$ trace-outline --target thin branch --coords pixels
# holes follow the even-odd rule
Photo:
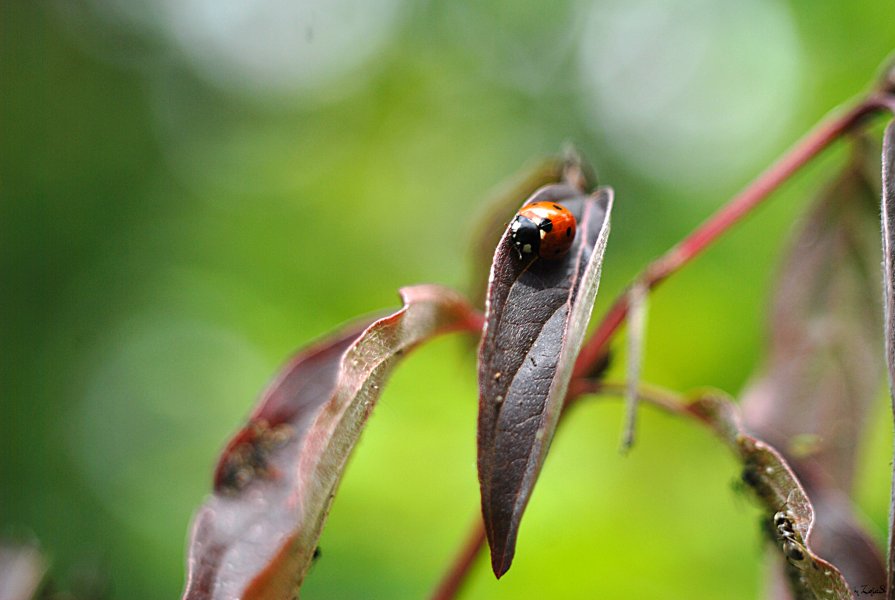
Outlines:
[[[626,359],[627,372],[626,377],[628,389],[625,395],[626,412],[620,450],[623,454],[628,452],[633,445],[635,435],[639,385],[645,341],[648,289],[641,285],[635,285],[630,288],[628,304],[630,308],[628,320],[628,351]]]
[[[480,514],[476,520],[465,543],[455,558],[450,568],[446,573],[431,597],[432,600],[449,600],[455,598],[465,579],[466,575],[483,547],[486,537],[484,526]]]
[[[637,285],[652,289],[693,259],[764,200],[799,169],[843,134],[872,114],[884,109],[895,110],[895,98],[885,94],[874,94],[860,104],[840,115],[833,117],[820,125],[688,236],[647,267],[632,285]],[[609,341],[626,318],[630,307],[630,285],[619,296],[606,314],[594,333],[581,350],[572,377],[586,377],[606,353]]]
[[[638,400],[646,403],[672,414],[688,416],[693,416],[693,412],[689,409],[687,400],[682,394],[658,386],[640,383],[634,390]],[[589,381],[579,388],[582,394],[590,394],[603,395],[624,398],[632,391],[629,382],[619,383],[608,381]]]

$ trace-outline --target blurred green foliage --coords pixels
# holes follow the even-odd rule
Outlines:
[[[62,585],[83,571],[106,571],[114,598],[175,598],[183,583],[184,541],[191,513],[208,491],[215,455],[279,364],[297,347],[359,314],[397,304],[396,288],[420,281],[466,286],[468,235],[490,189],[530,161],[576,142],[618,194],[597,314],[644,263],[678,240],[832,108],[862,90],[893,45],[891,1],[745,2],[727,17],[721,3],[581,2],[541,3],[379,1],[366,8],[357,2],[159,3],[42,0],[0,5],[0,328],[3,356],[0,366],[0,536],[40,540]],[[755,508],[729,485],[738,477],[734,462],[706,430],[644,409],[637,448],[624,459],[617,454],[621,408],[613,401],[581,404],[561,430],[523,524],[514,568],[497,584],[483,560],[470,579],[467,598],[755,598],[761,582],[761,553]],[[422,596],[433,586],[455,551],[478,507],[474,452],[476,395],[474,359],[466,340],[445,338],[419,350],[399,369],[358,446],[321,542],[323,554],[306,582],[304,598],[397,598]],[[835,150],[812,164],[763,209],[653,295],[644,379],[680,390],[711,384],[735,394],[753,371],[764,335],[762,315],[784,235],[810,195],[842,160]],[[882,396],[859,479],[860,505],[882,539],[887,512],[890,430]],[[256,10],[263,24],[283,24],[276,35],[248,28]],[[382,18],[375,29],[351,18],[374,10]],[[301,30],[297,46],[262,51],[292,37]]]

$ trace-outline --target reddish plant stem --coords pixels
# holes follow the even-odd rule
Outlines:
[[[704,420],[691,409],[689,400],[681,394],[671,390],[657,386],[640,383],[636,388],[635,392],[639,400],[668,413],[681,416],[695,417],[699,420]],[[582,383],[581,394],[593,394],[624,399],[627,394],[631,393],[630,382],[595,381],[591,380]]]
[[[486,534],[480,514],[476,520],[465,543],[456,557],[450,569],[445,575],[432,595],[431,600],[450,600],[455,598],[464,581],[467,574],[483,546],[486,538]]]
[[[881,109],[892,109],[894,98],[884,95],[874,95],[850,110],[820,125],[688,236],[648,266],[637,279],[637,283],[651,290],[689,262],[764,200],[801,167],[843,134],[871,114]],[[629,286],[619,296],[601,321],[593,335],[582,348],[573,371],[573,378],[586,377],[605,355],[610,340],[626,318],[629,310]]]
[[[651,290],[690,261],[758,205],[800,168],[846,132],[877,111],[888,110],[895,113],[895,98],[890,94],[876,92],[855,107],[821,124],[813,131],[688,236],[648,266],[632,285],[642,285]],[[566,408],[575,397],[590,390],[588,383],[582,380],[590,374],[606,354],[609,342],[626,318],[629,308],[630,286],[620,294],[580,352],[574,368],[566,402]],[[482,520],[477,520],[466,541],[433,595],[432,600],[450,600],[455,598],[476,557],[484,545],[486,537]]]

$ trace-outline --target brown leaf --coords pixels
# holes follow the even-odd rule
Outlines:
[[[762,528],[769,542],[775,547],[784,568],[771,583],[769,598],[779,599],[790,597],[791,591],[798,600],[820,598],[837,600],[852,599],[852,593],[840,571],[829,562],[819,557],[811,545],[814,539],[813,532],[817,523],[813,506],[800,482],[780,452],[768,443],[750,434],[743,426],[738,407],[724,393],[713,390],[702,391],[692,395],[696,400],[689,401],[675,393],[642,384],[638,389],[639,400],[671,413],[697,419],[714,431],[733,451],[742,465],[742,481],[755,495],[764,509]],[[629,393],[628,386],[600,381],[590,383],[588,391],[620,395]]]
[[[214,495],[207,500],[194,519],[189,551],[189,572],[184,600],[214,599],[277,600],[294,597],[309,567],[327,514],[348,458],[392,368],[408,350],[438,334],[459,329],[475,329],[479,318],[459,294],[442,287],[429,285],[401,289],[404,306],[399,311],[367,325],[354,326],[297,354],[263,395],[248,424],[229,443],[216,470]]]
[[[600,188],[591,196],[585,196],[576,188],[567,184],[545,186],[533,195],[528,202],[549,201],[560,202],[575,214],[578,221],[578,232],[571,251],[561,260],[520,259],[511,247],[506,230],[495,252],[489,285],[485,328],[479,354],[479,379],[478,464],[484,518],[492,555],[492,567],[498,578],[508,569],[513,557],[519,523],[544,460],[558,420],[576,356],[581,346],[596,294],[609,225],[613,194],[611,188]]]
[[[774,447],[751,435],[743,428],[735,405],[718,393],[704,394],[688,406],[688,411],[708,424],[726,441],[743,463],[743,480],[755,493],[765,511],[764,528],[769,540],[776,548],[785,564],[785,571],[790,587],[796,598],[818,598],[842,600],[854,598],[845,579],[837,568],[819,556],[813,546],[812,530],[816,523],[814,510],[807,494],[784,458]]]
[[[881,585],[885,578],[881,554],[855,517],[850,499],[859,443],[882,376],[882,313],[879,300],[878,195],[865,167],[866,157],[860,144],[854,156],[841,175],[826,188],[806,218],[783,265],[773,304],[770,343],[765,367],[743,394],[742,405],[746,424],[751,431],[781,450],[806,488],[818,517],[812,544],[817,552],[838,566],[852,585]]]

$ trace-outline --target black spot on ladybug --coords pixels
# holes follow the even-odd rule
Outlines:
[[[537,227],[545,232],[550,232],[553,228],[553,224],[551,220],[544,218]]]
[[[563,207],[556,204],[553,204],[553,208],[560,211],[564,211],[567,210]]]
[[[569,228],[567,229],[566,230],[566,237],[571,237],[572,231],[572,230],[573,229]]]

